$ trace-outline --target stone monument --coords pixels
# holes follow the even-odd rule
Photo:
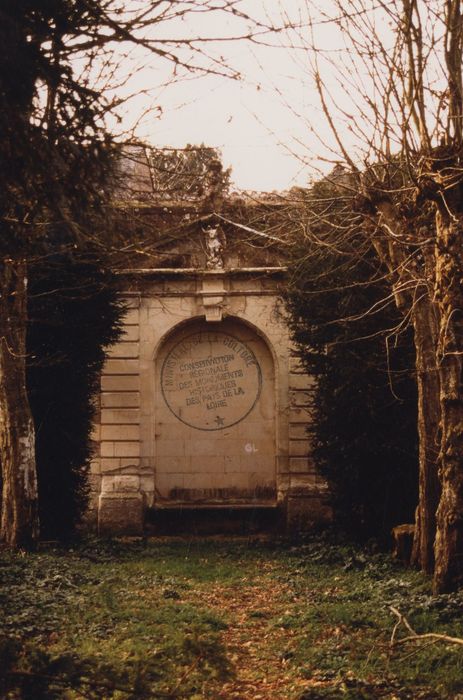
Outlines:
[[[127,310],[122,338],[109,351],[101,382],[99,419],[95,427],[95,457],[92,463],[92,500],[89,517],[103,534],[143,534],[145,514],[175,508],[272,508],[280,513],[284,529],[297,532],[329,520],[326,485],[312,464],[309,434],[313,380],[302,371],[292,346],[280,293],[285,283],[286,268],[275,243],[263,233],[249,246],[249,227],[229,223],[234,215],[201,217],[183,207],[179,216],[179,233],[157,249],[160,265],[142,268],[132,265],[120,271]],[[146,216],[156,216],[151,209]]]

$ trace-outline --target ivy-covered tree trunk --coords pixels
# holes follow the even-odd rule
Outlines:
[[[434,566],[434,544],[436,529],[436,512],[440,495],[440,487],[437,470],[438,442],[439,438],[438,434],[440,417],[439,388],[439,378],[436,363],[437,321],[434,308],[430,301],[427,291],[423,290],[422,298],[415,302],[413,317],[418,398],[417,425],[419,440],[419,499],[416,511],[416,527],[411,562],[429,574],[433,574]]]
[[[35,432],[26,389],[26,365],[27,275],[25,263],[7,259],[0,264],[0,458],[2,490],[1,497],[1,512],[0,539],[10,546],[32,548],[39,537],[38,500],[35,455]]]
[[[435,545],[434,589],[436,593],[453,590],[463,582],[463,357],[463,285],[461,275],[463,268],[463,220],[439,211],[436,216],[436,264],[435,295],[440,311],[439,345],[438,350],[441,410],[441,447],[439,457],[439,473],[442,491],[437,514],[437,531]]]

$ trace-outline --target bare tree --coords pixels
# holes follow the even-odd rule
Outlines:
[[[343,2],[335,0],[316,9],[313,3],[307,3],[307,25],[304,33],[296,29],[298,51],[304,47],[310,62],[312,78],[331,137],[324,142],[324,159],[343,162],[350,173],[345,195],[350,193],[354,210],[362,215],[362,226],[387,270],[394,299],[414,328],[418,389],[418,425],[420,444],[420,490],[414,553],[416,561],[428,572],[434,571],[435,591],[449,590],[463,581],[463,313],[462,180],[463,114],[462,65],[463,59],[463,23],[460,0],[350,0]],[[327,26],[331,32],[331,45],[328,51],[321,37]]]
[[[28,263],[58,249],[71,250],[89,245],[105,247],[94,218],[102,215],[109,201],[108,174],[113,158],[113,138],[107,129],[108,117],[114,117],[126,93],[123,67],[134,49],[150,61],[167,61],[173,67],[173,78],[188,72],[213,73],[233,78],[239,74],[221,58],[220,44],[238,38],[261,41],[269,29],[242,12],[238,0],[177,0],[155,3],[137,0],[126,5],[115,0],[81,0],[43,3],[38,0],[8,0],[0,7],[0,162],[0,220],[2,230],[0,240],[0,459],[2,490],[0,538],[11,546],[32,546],[39,534],[34,446],[34,430],[25,385]],[[210,14],[228,14],[233,25],[227,36],[195,35],[185,21]]]

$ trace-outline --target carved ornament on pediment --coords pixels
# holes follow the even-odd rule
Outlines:
[[[225,235],[220,227],[216,225],[210,225],[203,228],[205,239],[206,265],[206,270],[220,270],[224,268],[224,258],[223,256],[226,244]]]

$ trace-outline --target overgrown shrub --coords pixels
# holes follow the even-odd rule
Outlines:
[[[414,375],[414,353],[411,330],[403,327],[403,320],[387,290],[383,271],[379,268],[365,235],[352,229],[351,238],[342,249],[327,232],[324,247],[318,245],[324,234],[323,217],[313,215],[318,244],[311,235],[299,238],[293,249],[292,277],[287,299],[292,331],[301,360],[307,371],[317,378],[313,412],[314,460],[329,482],[336,526],[351,536],[363,540],[373,536],[386,543],[392,526],[402,522],[413,522],[417,496],[416,382]],[[325,208],[329,206],[327,193],[320,187],[315,193],[318,203],[322,194]]]
[[[117,340],[122,307],[118,299],[113,273],[103,269],[97,255],[53,254],[32,267],[30,272],[29,321],[27,341],[28,355],[27,381],[31,407],[36,427],[36,445],[41,533],[44,538],[67,538],[73,531],[85,510],[88,492],[88,469],[92,454],[90,435],[94,413],[94,400],[104,359],[104,347]]]

